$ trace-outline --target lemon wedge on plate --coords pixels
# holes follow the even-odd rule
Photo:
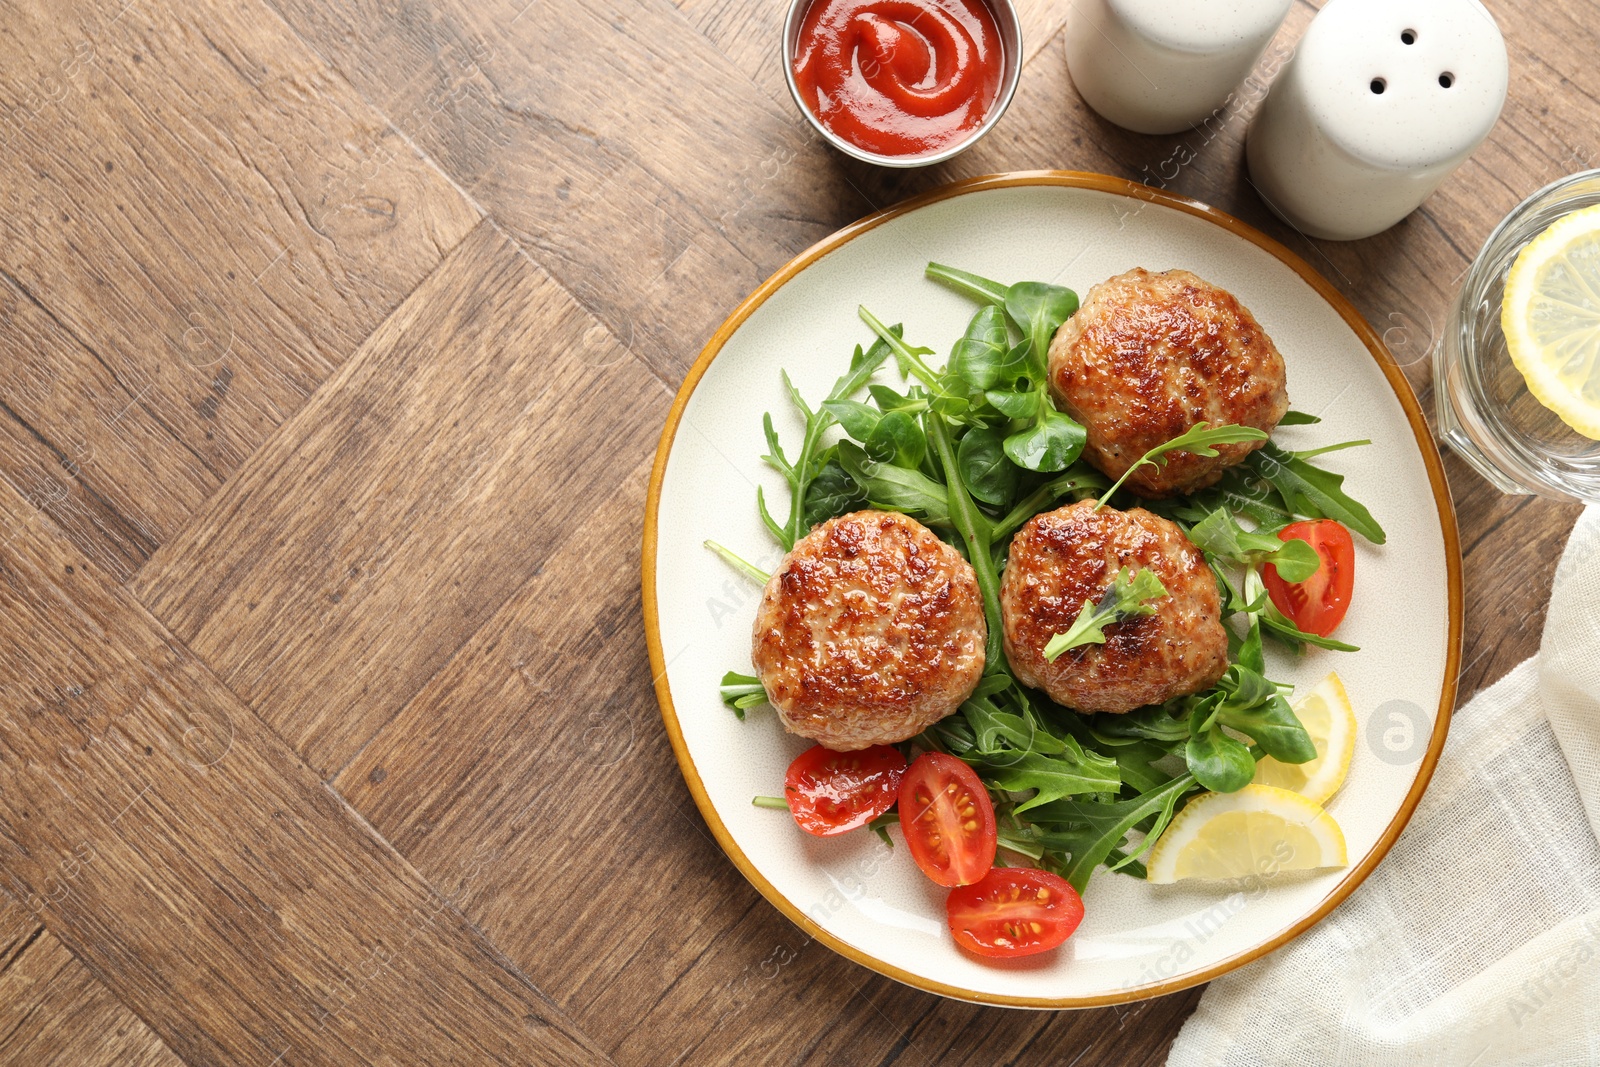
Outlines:
[[[1294,705],[1294,711],[1314,742],[1317,757],[1308,763],[1296,765],[1282,763],[1270,757],[1264,757],[1258,762],[1253,783],[1276,787],[1300,794],[1316,804],[1323,804],[1338,790],[1347,775],[1357,738],[1358,727],[1345,687],[1337,674],[1331,672]]]
[[[1250,876],[1270,877],[1278,872],[1347,865],[1346,843],[1339,825],[1320,806],[1295,792],[1266,785],[1251,784],[1234,793],[1204,793],[1192,800],[1175,818],[1152,849],[1147,862],[1148,882],[1165,885],[1183,879],[1232,879]]]
[[[1600,440],[1600,204],[1572,212],[1550,226],[1519,253],[1507,276],[1500,321],[1510,357],[1536,398],[1575,431],[1590,439]]]

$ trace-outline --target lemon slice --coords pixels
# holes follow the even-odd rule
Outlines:
[[[1337,674],[1331,672],[1294,705],[1294,710],[1315,745],[1317,757],[1308,763],[1298,765],[1282,763],[1271,757],[1264,757],[1258,762],[1253,783],[1281,788],[1300,794],[1316,804],[1323,804],[1338,790],[1347,776],[1357,737],[1357,723],[1343,683]]]
[[[1337,822],[1318,805],[1299,794],[1270,786],[1251,784],[1234,793],[1205,793],[1193,799],[1176,817],[1153,848],[1147,861],[1148,881],[1162,885],[1185,879],[1221,880],[1251,876],[1270,877],[1278,872],[1347,865],[1346,843]]]
[[[1510,356],[1534,396],[1574,430],[1588,438],[1600,441],[1600,204],[1572,212],[1551,225],[1520,252],[1507,277],[1500,321]]]

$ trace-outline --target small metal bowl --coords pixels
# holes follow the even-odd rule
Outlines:
[[[785,21],[782,42],[782,60],[786,81],[796,106],[815,130],[837,150],[858,160],[885,167],[908,169],[930,166],[953,158],[977,142],[997,124],[1009,106],[1019,82],[1022,63],[1022,46],[1020,22],[1013,0],[984,0],[994,16],[1001,40],[1003,59],[1000,90],[990,111],[982,123],[963,140],[934,153],[917,156],[883,155],[866,150],[840,137],[825,127],[802,99],[793,73],[801,23],[811,4],[822,0],[791,0]]]

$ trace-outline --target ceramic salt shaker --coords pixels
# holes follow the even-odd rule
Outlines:
[[[1283,20],[1293,0],[1076,0],[1068,17],[1065,40],[1068,69],[1081,96],[1096,112],[1115,124],[1140,133],[1170,134],[1195,127],[1227,104],[1230,93],[1245,79]]]
[[[1389,228],[1419,206],[1490,133],[1507,99],[1508,52],[1496,23],[1478,0],[1330,0],[1317,15],[1253,119],[1247,135],[1247,161],[1252,182],[1271,209],[1305,234],[1337,240],[1359,239]]]

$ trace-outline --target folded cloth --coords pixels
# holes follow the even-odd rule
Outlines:
[[[1540,652],[1457,712],[1433,782],[1392,853],[1334,914],[1288,946],[1211,984],[1171,1049],[1168,1067],[1256,1065],[1390,1065],[1452,1067],[1600,1065],[1600,508],[1590,507],[1580,519],[1558,569]]]

